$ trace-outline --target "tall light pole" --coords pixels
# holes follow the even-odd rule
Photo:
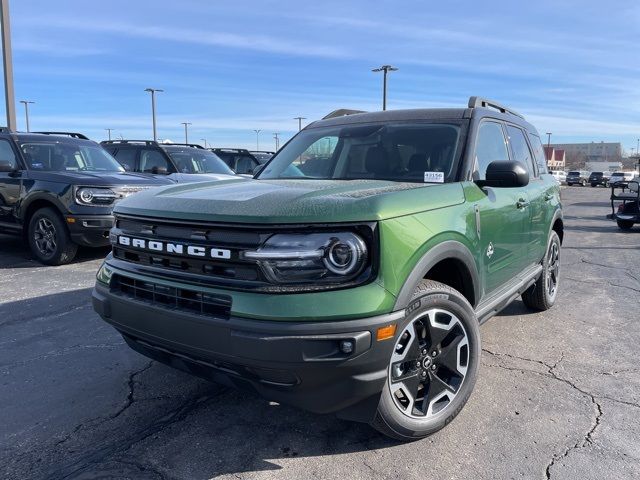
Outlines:
[[[280,132],[274,132],[275,146],[276,153],[278,151],[279,147],[279,138]]]
[[[299,132],[301,129],[301,124],[302,120],[305,120],[306,118],[307,117],[303,117],[299,116],[300,117],[294,117],[294,119],[298,120]]]
[[[188,126],[191,125],[192,125],[192,123],[186,122],[181,122],[182,125],[184,125],[185,139],[185,144],[188,144]]]
[[[638,138],[637,141],[636,153],[639,154],[640,154],[640,138]]]
[[[147,88],[144,90],[151,93],[152,115],[153,141],[157,141],[156,118],[156,113],[155,94],[165,91],[161,89]]]
[[[15,131],[17,126],[16,120],[15,103],[13,76],[12,53],[11,44],[10,26],[9,7],[9,0],[0,0],[0,17],[2,41],[2,48],[5,98],[6,108],[6,114],[7,126],[10,131]]]
[[[23,104],[24,104],[25,112],[26,128],[26,132],[30,132],[29,113],[28,106],[29,104],[33,104],[36,102],[25,100],[20,100],[19,102]]]
[[[546,134],[548,137],[548,143],[547,145],[549,149],[550,147],[550,140],[552,133],[553,132],[546,132]]]
[[[253,130],[256,134],[256,150],[259,151],[259,134],[261,131],[261,129],[255,129]]]
[[[105,128],[105,129],[108,133],[108,139],[110,142],[111,138],[111,131],[114,129],[110,128]]]
[[[208,148],[207,145],[207,140],[204,138],[199,139],[202,140],[204,143],[204,148]]]
[[[372,69],[372,72],[383,72],[383,102],[382,111],[386,110],[387,88],[387,78],[388,72],[396,71],[399,69],[390,65],[383,65],[378,68]]]

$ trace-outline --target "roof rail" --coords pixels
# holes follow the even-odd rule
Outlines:
[[[261,153],[270,154],[274,154],[276,153],[272,151],[260,150],[249,150],[250,153]]]
[[[361,110],[343,109],[338,109],[331,112],[321,119],[324,120],[339,117],[349,115],[362,113],[366,113],[367,112]]]
[[[520,118],[524,119],[524,116],[494,101],[484,98],[476,96],[470,96],[468,104],[468,108],[487,107],[493,108],[497,110],[502,113],[508,113],[516,116]]]
[[[89,140],[89,138],[83,134],[74,132],[70,132],[50,131],[39,131],[35,132],[31,132],[29,133],[41,134],[50,135],[69,136],[69,137],[78,139]]]
[[[233,148],[217,147],[219,148],[214,147],[209,149],[215,152],[216,151],[223,151],[241,153],[250,153],[248,149],[237,148]]]
[[[186,143],[175,143],[171,142],[173,143],[164,143],[160,145],[163,146],[186,146],[199,149],[204,149],[204,147],[198,144]]]
[[[124,140],[104,140],[99,143],[104,144],[127,144],[140,143],[144,144],[148,146],[156,146],[159,144],[155,141],[151,140],[139,140],[131,139],[126,140],[122,139]]]

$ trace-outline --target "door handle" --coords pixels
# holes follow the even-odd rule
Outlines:
[[[518,209],[523,209],[529,206],[530,202],[529,202],[524,199],[520,198],[517,202],[516,205]]]
[[[546,201],[549,201],[553,199],[553,195],[548,193],[546,193],[544,197],[545,202]]]

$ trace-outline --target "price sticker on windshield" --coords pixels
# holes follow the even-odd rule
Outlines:
[[[444,172],[424,172],[424,182],[427,183],[444,183]]]

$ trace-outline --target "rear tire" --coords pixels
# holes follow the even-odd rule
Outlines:
[[[633,221],[617,219],[616,221],[618,226],[621,230],[623,230],[627,231],[632,229],[634,225]]]
[[[523,303],[528,307],[535,310],[542,311],[546,310],[552,307],[556,301],[559,284],[560,264],[560,252],[561,244],[558,234],[552,230],[543,262],[543,269],[541,274],[534,284],[525,291],[522,295]]]
[[[571,186],[574,184],[572,183],[567,183],[567,186]]]
[[[474,387],[479,366],[481,348],[478,322],[473,309],[463,295],[451,287],[435,281],[423,280],[415,290],[410,304],[413,310],[400,327],[394,340],[396,344],[390,360],[387,379],[372,426],[385,435],[396,440],[410,441],[425,437],[443,428],[456,417],[468,400]]]
[[[78,245],[72,242],[67,228],[60,216],[56,211],[51,208],[42,208],[34,213],[29,221],[28,232],[28,240],[31,251],[40,262],[49,265],[60,265],[68,263],[74,259],[78,249]]]

